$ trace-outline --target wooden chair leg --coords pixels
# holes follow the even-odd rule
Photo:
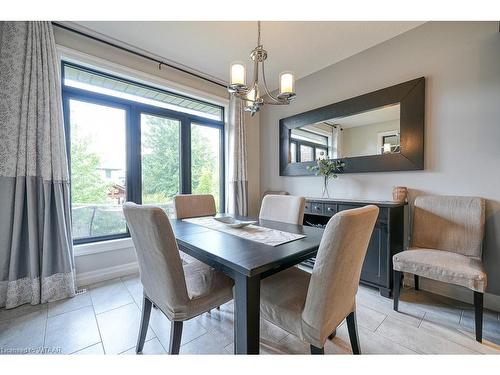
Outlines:
[[[336,335],[336,330],[334,330],[328,337],[329,340],[332,340]]]
[[[172,321],[171,324],[170,338],[169,349],[169,354],[171,354],[175,355],[179,354],[182,334],[183,325],[183,321]]]
[[[476,341],[482,343],[482,337],[483,315],[483,293],[478,292],[474,290],[474,297],[475,319],[475,327]]]
[[[398,307],[400,294],[401,283],[402,277],[402,272],[401,272],[394,270],[394,274],[393,297],[394,303],[393,307],[395,311],[398,311]]]
[[[141,353],[143,349],[144,344],[148,329],[152,305],[152,303],[144,294],[143,301],[142,314],[141,318],[140,329],[136,346],[136,353]]]
[[[346,318],[346,319],[351,346],[353,354],[361,354],[361,353],[358,334],[357,329],[356,314],[353,310]]]
[[[310,351],[311,355],[323,355],[324,353],[324,348],[319,348],[315,346],[311,345],[310,346]]]
[[[419,277],[418,275],[414,275],[414,288],[417,292],[419,289]]]

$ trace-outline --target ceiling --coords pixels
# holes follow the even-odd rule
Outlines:
[[[204,21],[200,22],[168,21],[148,22],[126,21],[89,21],[76,22],[77,26],[86,28],[161,57],[165,59],[188,67],[222,81],[228,81],[230,63],[238,60],[247,63],[247,81],[251,80],[250,52],[256,46],[257,22]],[[281,71],[290,70],[294,72],[297,78],[301,78],[407,31],[422,24],[423,22],[355,22],[342,21],[290,22],[270,22],[262,22],[262,42],[268,53],[266,64],[266,74],[269,86],[274,89],[278,84],[278,76]]]
[[[350,128],[391,121],[399,121],[400,117],[400,104],[395,104],[376,109],[341,118],[338,118],[325,121],[323,122],[329,124],[336,125],[340,125],[344,128]]]

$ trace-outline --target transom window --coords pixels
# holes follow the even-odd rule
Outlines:
[[[129,236],[121,206],[126,201],[161,206],[171,217],[173,213],[173,197],[177,194],[201,193],[214,195],[219,212],[224,212],[224,111],[223,107],[127,80],[63,61],[62,68],[63,80],[63,102],[68,153],[70,162],[73,235],[74,243],[83,243]]]

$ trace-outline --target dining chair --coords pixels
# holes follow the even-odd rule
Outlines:
[[[200,195],[190,194],[183,194],[174,196],[174,203],[177,219],[183,219],[207,216],[214,216],[216,213],[216,208],[214,196],[207,194]],[[181,259],[186,263],[192,262],[196,259],[189,255],[181,252]]]
[[[171,322],[169,354],[179,354],[183,326],[183,322],[197,316],[231,300],[233,296],[233,280],[209,266],[196,260],[183,266],[177,244],[169,219],[163,210],[159,207],[138,205],[127,201],[123,206],[125,216],[136,251],[139,265],[141,282],[144,289],[141,324],[135,353],[141,353],[143,348],[148,328],[152,305],[153,303]]]
[[[418,196],[413,205],[413,216],[411,245],[408,249],[393,256],[394,282],[394,310],[398,312],[401,283],[403,276],[403,272],[413,274],[415,289],[419,291],[419,276],[468,288],[473,291],[473,296],[475,311],[475,332],[477,341],[482,343],[483,300],[483,296],[487,283],[487,276],[482,263],[482,244],[484,236],[485,214],[485,199],[476,197],[442,196]]]
[[[176,214],[177,219],[191,218],[198,217],[208,216],[212,216],[216,214],[216,209],[215,200],[213,195],[207,194],[198,195],[194,194],[182,194],[174,196],[174,203]]]
[[[263,198],[259,215],[259,219],[302,225],[304,216],[305,198],[303,197],[288,195],[267,195]]]
[[[357,330],[355,297],[357,292],[362,266],[379,210],[375,205],[369,205],[364,207],[339,212],[332,217],[327,224],[317,253],[316,260],[311,274],[296,267],[292,267],[261,280],[261,313],[262,317],[299,338],[310,345],[311,354],[324,354],[324,346],[327,339],[336,329],[345,317],[346,319],[353,354],[361,354]]]
[[[286,191],[276,191],[268,190],[263,193],[262,198],[266,196],[267,195],[288,195],[290,194]]]

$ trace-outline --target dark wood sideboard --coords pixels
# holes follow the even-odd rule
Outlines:
[[[332,215],[341,211],[361,207],[370,204],[378,206],[380,211],[368,248],[361,274],[361,283],[378,288],[382,296],[390,297],[393,289],[393,277],[392,256],[404,249],[405,208],[406,204],[390,201],[344,200],[308,198],[305,206],[304,225],[324,227]],[[302,266],[311,268],[314,263],[314,258],[304,262]]]

